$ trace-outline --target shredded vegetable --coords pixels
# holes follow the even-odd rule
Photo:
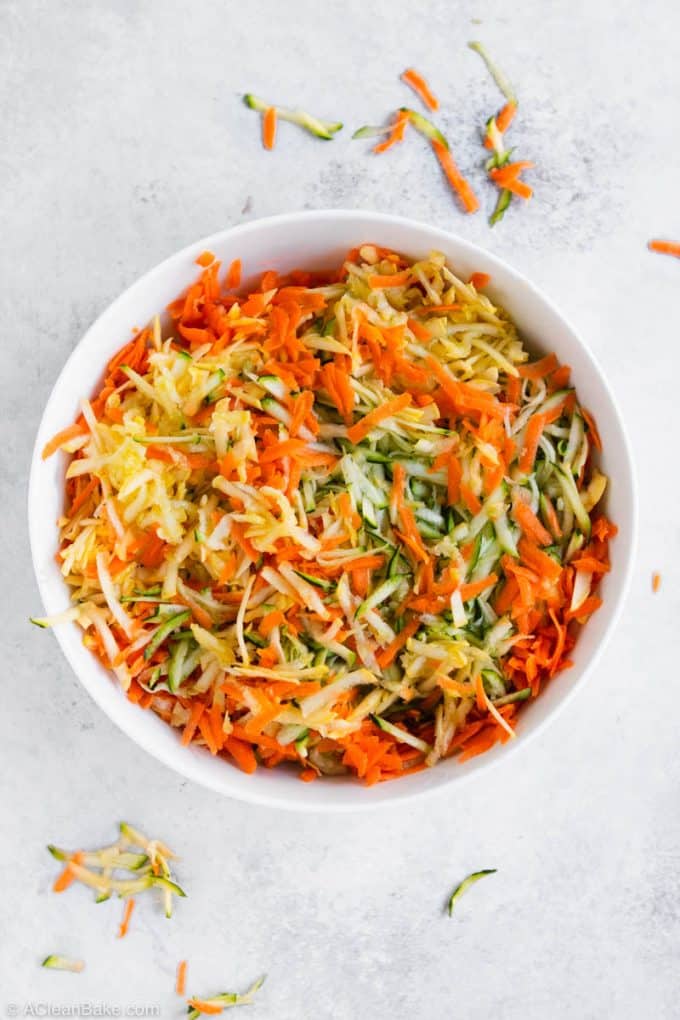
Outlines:
[[[455,906],[460,897],[474,884],[481,879],[489,875],[496,873],[497,869],[485,869],[471,874],[462,881],[453,891],[448,902],[448,910],[449,916],[453,915]]]
[[[218,1015],[228,1008],[250,1004],[257,992],[262,987],[266,976],[262,976],[243,994],[224,992],[208,998],[199,998],[195,997],[188,1000],[188,1006],[187,1013],[189,1020],[196,1020],[202,1015]]]
[[[128,933],[130,920],[135,906],[135,900],[131,897],[126,900],[124,908],[123,917],[120,926],[119,925],[118,937],[121,938],[125,937]]]
[[[331,122],[323,121],[302,110],[294,110],[269,103],[247,92],[243,98],[245,105],[254,110],[263,114],[265,118],[265,147],[271,148],[266,141],[271,140],[273,146],[273,135],[275,130],[276,120],[284,120],[298,125],[316,137],[326,140],[331,140],[335,134],[341,130],[344,125],[340,122]]]
[[[528,200],[534,192],[519,176],[522,171],[533,167],[533,163],[525,161],[511,163],[512,150],[505,147],[504,135],[511,125],[516,115],[518,107],[518,100],[505,75],[494,63],[481,43],[471,42],[468,46],[482,57],[490,73],[506,100],[505,104],[498,113],[487,121],[484,142],[485,148],[492,150],[492,154],[486,162],[486,169],[490,178],[499,190],[496,205],[489,219],[492,226],[502,218],[510,205],[514,195]]]
[[[513,88],[504,72],[496,65],[481,42],[477,41],[472,41],[468,43],[469,48],[479,54],[496,84],[508,102],[517,105],[517,99]]]
[[[680,258],[680,242],[657,239],[648,241],[648,249],[656,253],[671,255]]]
[[[53,891],[62,892],[76,881],[93,889],[97,903],[109,899],[113,892],[127,900],[118,933],[119,937],[125,937],[135,902],[132,897],[155,887],[161,891],[166,917],[172,916],[172,896],[184,897],[186,893],[174,882],[169,861],[176,859],[174,853],[162,842],[150,839],[127,823],[121,822],[119,828],[120,835],[116,842],[98,850],[69,852],[53,845],[47,847],[53,857],[64,864],[64,868],[53,885]]]
[[[41,967],[49,969],[58,970],[76,973],[82,972],[85,966],[84,961],[57,954],[53,954],[46,957],[42,962]]]
[[[439,102],[436,96],[432,92],[424,78],[416,71],[412,67],[403,72],[401,76],[402,80],[416,93],[427,108],[432,111],[436,111],[439,107]]]
[[[249,773],[261,765],[297,764],[303,780],[348,773],[369,784],[410,774],[454,754],[463,761],[513,737],[517,714],[559,670],[567,668],[579,627],[600,606],[597,585],[609,568],[608,541],[617,531],[597,510],[607,482],[597,468],[597,430],[554,356],[532,361],[508,315],[477,289],[490,283],[485,273],[464,281],[436,253],[416,262],[372,244],[363,244],[331,275],[265,273],[258,288],[241,296],[219,281],[220,263],[202,255],[200,278],[170,306],[170,323],[163,332],[158,319],[111,359],[100,394],[83,404],[80,418],[46,449],[70,452],[58,559],[74,603],[71,611],[35,621],[44,626],[77,618],[86,645],[114,674],[130,700],[153,711],[180,732],[182,744],[197,744]],[[154,871],[145,839],[137,876],[117,884],[70,857],[66,871],[98,888],[130,894],[170,876]]]

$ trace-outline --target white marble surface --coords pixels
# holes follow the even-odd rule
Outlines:
[[[680,847],[678,725],[678,476],[670,411],[677,409],[679,263],[646,253],[648,236],[680,236],[678,112],[680,7],[671,0],[620,0],[428,2],[263,3],[6,0],[0,3],[0,99],[4,137],[0,159],[0,302],[3,337],[1,470],[4,522],[0,537],[5,613],[3,633],[3,921],[0,939],[0,1016],[8,1004],[102,1002],[110,1006],[156,1005],[164,1018],[182,1015],[172,988],[176,960],[189,958],[191,992],[244,986],[263,971],[269,978],[250,1016],[274,1020],[485,1019],[671,1018],[680,1015]],[[39,607],[24,527],[27,465],[39,414],[60,366],[89,323],[121,289],[171,251],[218,228],[275,211],[350,206],[398,212],[452,229],[506,257],[543,287],[573,319],[605,367],[624,410],[639,467],[642,531],[633,590],[616,635],[587,691],[526,752],[460,791],[392,812],[332,818],[277,813],[227,801],[187,784],[136,748],[95,708],[68,669],[52,637],[33,630],[26,618]],[[482,216],[466,218],[457,211],[428,152],[414,140],[378,161],[346,131],[332,143],[320,143],[284,124],[273,154],[261,151],[257,118],[238,99],[245,88],[344,119],[349,128],[379,120],[409,96],[396,77],[410,63],[423,70],[445,102],[441,117],[462,168],[472,170],[481,156],[475,131],[499,98],[465,41],[483,38],[516,82],[523,107],[512,137],[522,157],[535,158],[535,200],[491,232]],[[119,902],[95,907],[82,889],[58,898],[49,892],[55,869],[43,846],[51,839],[71,846],[108,840],[119,817],[135,821],[173,841],[183,858],[179,873],[190,894],[170,923],[140,902],[127,940],[116,941]],[[447,892],[464,874],[483,866],[500,870],[466,898],[452,921],[442,913]],[[54,949],[87,958],[81,976],[40,971],[38,961]],[[650,575],[663,570],[663,590],[651,595]]]

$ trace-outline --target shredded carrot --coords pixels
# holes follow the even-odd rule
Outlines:
[[[551,534],[541,523],[528,504],[518,500],[514,505],[512,513],[514,518],[526,536],[541,545],[545,546],[550,545],[553,539]]]
[[[404,82],[412,88],[429,110],[436,111],[439,107],[439,102],[430,89],[426,81],[418,72],[411,68],[402,73],[401,77]]]
[[[558,360],[553,353],[535,362],[530,362],[526,364],[518,366],[518,371],[520,376],[527,379],[536,380],[543,378],[551,374],[558,366]]]
[[[414,618],[407,623],[390,644],[379,653],[377,657],[379,666],[384,669],[393,662],[399,652],[406,644],[409,638],[413,636],[420,626],[420,619]]]
[[[595,420],[588,410],[582,407],[581,410],[583,417],[588,427],[589,435],[593,442],[593,444],[598,451],[602,451],[602,441]]]
[[[175,989],[177,995],[184,996],[186,987],[187,964],[187,960],[183,960],[178,963],[177,967]]]
[[[461,175],[449,149],[434,138],[431,144],[450,185],[459,198],[466,212],[473,213],[479,208],[479,202],[467,180]]]
[[[384,420],[393,416],[407,407],[412,403],[412,397],[408,392],[396,397],[377,408],[367,414],[354,425],[347,430],[347,435],[351,442],[357,444],[364,438],[378,425]]]
[[[671,255],[680,258],[680,242],[657,239],[655,239],[648,242],[648,248],[652,251],[657,253]]]
[[[223,1012],[224,1006],[222,1005],[217,1005],[208,1001],[197,998],[192,998],[187,1001],[188,1006],[202,1014],[209,1015],[217,1015]]]
[[[466,601],[475,597],[488,588],[494,586],[498,580],[498,576],[494,573],[477,581],[464,584],[460,586],[460,592],[462,600]]]
[[[469,282],[478,290],[485,288],[491,282],[491,275],[481,272],[472,272]]]
[[[253,773],[257,767],[257,761],[249,743],[229,736],[225,741],[225,748],[231,755],[239,767],[246,773]]]
[[[226,287],[229,289],[234,289],[240,286],[241,281],[242,267],[241,259],[237,258],[231,262],[227,274],[226,281]]]
[[[654,572],[652,575],[652,589],[654,593],[658,592],[661,586],[661,576],[659,572]]]
[[[394,122],[387,137],[383,142],[377,144],[372,151],[376,154],[380,154],[385,152],[395,145],[403,141],[405,134],[406,128],[409,122],[409,115],[403,111],[399,111],[395,116]]]
[[[263,145],[265,149],[272,150],[275,144],[277,123],[277,113],[275,107],[269,106],[263,114],[262,129]]]
[[[517,106],[513,101],[508,101],[496,116],[496,124],[498,129],[501,134],[507,131],[511,124],[517,112]]]
[[[540,439],[547,422],[545,414],[538,413],[533,415],[528,424],[526,430],[524,444],[519,463],[519,470],[527,475],[532,470],[539,444]]]
[[[41,455],[43,460],[47,459],[51,456],[65,443],[76,438],[87,434],[88,429],[84,426],[76,423],[62,430],[53,437],[44,447]]]
[[[55,893],[60,893],[66,890],[75,880],[75,873],[70,866],[72,864],[81,864],[83,860],[83,856],[82,852],[77,852],[72,855],[70,860],[55,881],[52,888]]]
[[[131,897],[127,899],[125,904],[122,921],[119,927],[118,935],[119,939],[125,937],[129,928],[129,924],[135,905],[135,900]]]
[[[399,287],[407,285],[411,278],[411,270],[409,269],[394,274],[384,275],[373,274],[368,276],[368,284],[371,289],[383,289],[391,287]]]

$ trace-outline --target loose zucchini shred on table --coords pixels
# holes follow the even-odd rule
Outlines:
[[[269,103],[247,92],[243,97],[245,105],[254,110],[263,114],[263,141],[265,148],[273,148],[276,129],[276,124],[278,120],[294,123],[318,138],[325,140],[331,140],[343,127],[342,122],[331,122],[323,121],[303,110],[294,110]]]
[[[202,1015],[218,1015],[228,1008],[252,1003],[254,996],[264,983],[266,976],[262,976],[243,994],[225,992],[206,998],[200,998],[194,997],[188,1000],[187,1013],[189,1020],[197,1020]]]
[[[455,906],[458,901],[470,887],[481,879],[492,874],[496,873],[497,869],[484,869],[477,872],[472,873],[468,876],[460,883],[456,887],[451,894],[448,903],[448,910],[449,916],[453,916]]]
[[[127,934],[130,918],[135,905],[134,896],[151,889],[161,890],[166,917],[171,917],[173,896],[185,897],[185,893],[173,879],[170,862],[177,857],[163,842],[150,839],[127,823],[121,822],[119,828],[120,835],[115,843],[94,851],[66,851],[54,845],[48,845],[47,849],[54,858],[64,864],[64,868],[53,884],[53,892],[63,892],[75,881],[94,889],[97,904],[109,899],[113,893],[126,900],[123,916],[117,936],[123,937]]]
[[[85,967],[84,961],[57,954],[53,954],[48,956],[43,960],[41,965],[43,968],[57,970],[75,973],[79,973],[83,971]]]
[[[408,775],[454,754],[464,761],[512,737],[519,712],[568,662],[579,628],[599,606],[598,583],[609,569],[608,541],[617,531],[596,509],[607,483],[597,466],[599,435],[554,355],[532,361],[508,315],[477,289],[490,283],[485,273],[464,282],[437,252],[420,261],[365,243],[331,274],[267,272],[250,294],[235,294],[235,263],[222,280],[219,262],[202,253],[200,277],[172,304],[166,329],[156,319],[109,362],[102,391],[83,405],[78,421],[45,447],[70,453],[58,559],[74,605],[64,613],[34,621],[42,626],[77,619],[86,645],[115,675],[128,698],[176,727],[184,745],[197,745],[251,773],[259,766],[298,765],[302,780],[348,773],[369,784]],[[161,853],[155,871],[145,836],[138,856],[123,848],[68,859],[63,885],[78,877],[103,893],[128,894],[162,882],[173,892]],[[117,856],[134,873],[122,883],[105,876]]]

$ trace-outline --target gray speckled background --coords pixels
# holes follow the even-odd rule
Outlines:
[[[249,1016],[274,1020],[394,1018],[426,1020],[668,1018],[680,1016],[680,766],[678,758],[678,476],[671,411],[677,409],[679,263],[646,253],[649,236],[680,236],[678,115],[680,6],[672,1],[466,2],[277,3],[0,1],[0,224],[0,319],[3,335],[1,477],[4,514],[0,542],[5,607],[3,634],[3,921],[0,939],[0,1016],[7,1004],[101,1002],[110,1006],[157,1005],[165,1018],[182,1014],[172,990],[176,960],[189,957],[191,992],[244,986],[264,970],[269,978]],[[26,618],[39,608],[24,526],[28,460],[41,408],[65,358],[92,319],[134,278],[178,247],[226,225],[282,210],[352,206],[398,212],[459,232],[515,263],[564,308],[603,364],[624,409],[639,467],[643,531],[632,591],[620,627],[587,691],[527,751],[461,790],[401,810],[334,818],[275,813],[224,800],[184,782],[130,743],[92,704],[67,667],[52,636],[33,631]],[[274,154],[261,150],[257,118],[238,101],[245,88],[345,120],[349,128],[379,120],[409,96],[396,77],[410,63],[423,70],[445,103],[441,117],[459,162],[490,204],[479,170],[478,126],[499,103],[494,87],[465,41],[482,37],[517,84],[522,112],[511,134],[521,156],[535,159],[535,200],[491,232],[483,215],[466,218],[458,212],[431,156],[416,138],[379,160],[347,132],[325,145],[284,124]],[[106,841],[123,816],[173,840],[184,860],[179,872],[190,893],[170,923],[141,901],[126,941],[113,938],[121,907],[116,901],[95,907],[82,889],[57,898],[48,892],[55,870],[43,847],[50,839],[71,845]],[[500,872],[472,891],[453,921],[442,914],[446,893],[469,870],[496,866]],[[88,969],[79,977],[39,970],[40,958],[54,949],[86,957]],[[663,569],[662,592],[651,595],[650,574]]]

